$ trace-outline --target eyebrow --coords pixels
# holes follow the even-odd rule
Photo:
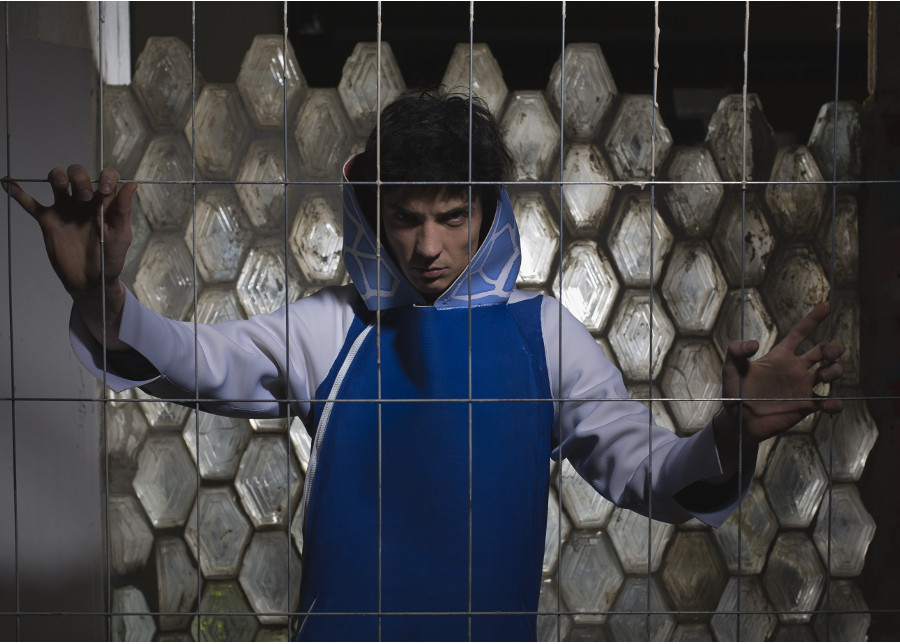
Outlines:
[[[440,218],[460,214],[468,216],[471,210],[470,203],[468,203],[437,213],[436,218]],[[384,205],[401,214],[411,215],[421,217],[422,213],[387,201]]]

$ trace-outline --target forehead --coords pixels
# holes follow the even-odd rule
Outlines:
[[[383,192],[382,201],[385,206],[415,210],[445,210],[467,205],[469,201],[469,192],[466,187],[456,186],[414,186],[402,186]],[[480,204],[480,195],[474,190],[471,197],[473,206]]]

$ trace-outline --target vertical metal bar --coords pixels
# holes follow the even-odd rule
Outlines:
[[[378,625],[377,630],[378,640],[382,642],[382,582],[383,536],[382,531],[383,507],[382,416],[383,407],[382,396],[381,311],[381,217],[381,91],[382,87],[381,68],[382,22],[382,2],[378,0],[377,5],[376,64],[376,228],[376,255],[378,268],[376,278],[377,295],[376,306],[376,329],[378,424],[377,432],[378,456],[378,534],[377,563],[378,597],[377,601]]]
[[[471,270],[467,270],[467,354],[468,402],[467,406],[468,416],[468,489],[467,508],[468,538],[467,551],[467,641],[472,641],[472,563],[473,541],[473,414],[472,345],[472,327]],[[469,48],[468,71],[468,135],[467,139],[468,181],[467,189],[468,203],[468,218],[467,222],[468,240],[468,266],[471,262],[473,251],[471,239],[472,225],[471,217],[472,209],[472,145],[473,129],[472,125],[473,111],[472,106],[474,89],[473,85],[474,27],[474,0],[469,1]]]

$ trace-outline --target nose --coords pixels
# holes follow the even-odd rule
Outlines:
[[[437,258],[442,253],[442,241],[440,235],[440,227],[434,222],[429,222],[425,221],[421,226],[416,239],[416,251],[420,256],[431,259]]]

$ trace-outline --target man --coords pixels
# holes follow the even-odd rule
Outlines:
[[[193,398],[196,384],[203,410],[238,416],[300,415],[314,440],[304,496],[304,559],[298,636],[307,639],[534,639],[546,519],[549,458],[568,458],[585,479],[612,502],[666,521],[683,521],[693,516],[716,526],[730,514],[751,482],[757,442],[784,431],[812,411],[839,412],[841,402],[815,397],[812,386],[840,377],[840,345],[821,343],[800,357],[794,351],[828,313],[828,304],[819,305],[768,355],[750,362],[759,345],[753,341],[730,343],[723,373],[723,396],[762,400],[730,401],[705,430],[683,439],[654,424],[645,406],[629,401],[621,377],[584,327],[553,298],[514,289],[520,257],[515,219],[502,183],[511,162],[494,119],[481,103],[460,95],[427,92],[402,96],[382,112],[379,142],[373,132],[363,153],[345,166],[345,261],[354,285],[327,289],[266,316],[206,327],[171,321],[142,306],[118,281],[131,237],[129,219],[135,184],[117,187],[118,173],[104,169],[95,192],[83,167],[50,171],[55,205],[43,207],[13,183],[9,192],[41,225],[51,262],[75,302],[70,328],[76,353],[92,372],[102,374],[106,346],[107,383],[117,390],[136,385],[159,397]],[[104,247],[100,247],[99,211],[104,208]]]

